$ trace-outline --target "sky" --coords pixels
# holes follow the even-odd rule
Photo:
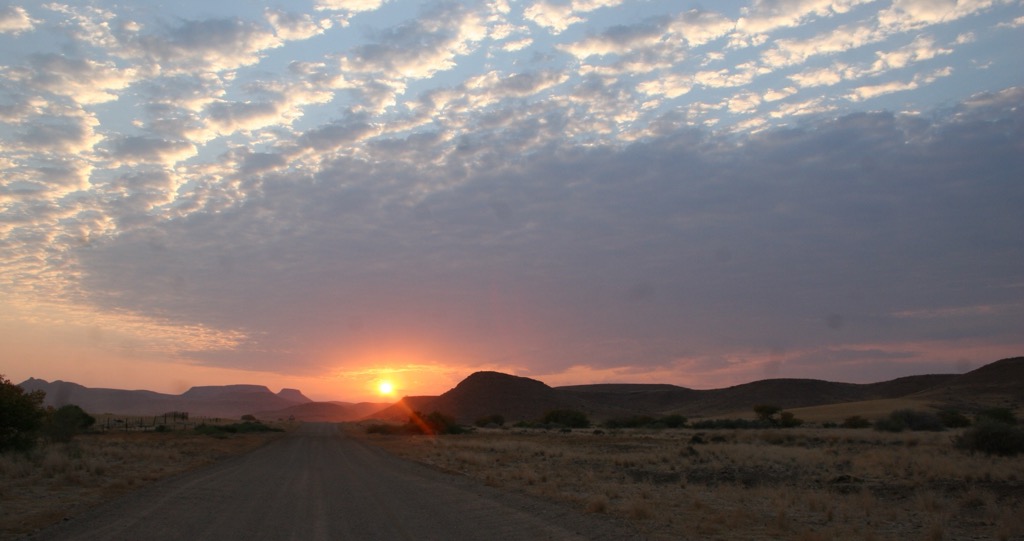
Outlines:
[[[765,0],[700,3],[680,0],[467,1],[327,0],[275,2],[0,2],[0,372],[16,382],[32,377],[106,387],[179,393],[194,385],[250,383],[301,389],[314,400],[371,400],[380,381],[392,381],[399,395],[440,394],[476,370],[497,370],[560,385],[608,382],[665,383],[709,389],[780,376],[866,383],[921,373],[957,373],[1024,351],[1024,0]]]

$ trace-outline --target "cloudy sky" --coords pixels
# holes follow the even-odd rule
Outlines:
[[[718,387],[771,377],[807,377],[862,383],[927,372],[959,372],[1024,351],[1024,0],[762,0],[701,3],[677,0],[493,0],[489,1],[321,0],[278,2],[0,2],[0,371],[16,382],[32,376],[97,386],[181,392],[191,385],[237,383],[300,388],[315,399],[370,399],[377,380],[392,378],[401,394],[441,394],[475,369],[499,370],[559,384],[623,381]]]

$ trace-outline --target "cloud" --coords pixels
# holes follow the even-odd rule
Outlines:
[[[380,33],[376,42],[355,47],[341,59],[340,65],[342,70],[347,73],[376,76],[391,80],[428,78],[440,71],[448,70],[455,66],[455,57],[469,53],[487,34],[485,22],[477,13],[452,4],[427,13],[416,19]]]
[[[256,23],[235,18],[193,20],[183,21],[179,25],[163,29],[161,33],[129,35],[119,54],[127,58],[150,62],[157,73],[166,75],[193,74],[198,71],[221,72],[259,63],[264,51],[282,46],[283,42],[272,30]]]
[[[273,28],[276,35],[283,40],[304,40],[321,34],[332,26],[332,22],[328,19],[315,22],[310,15],[284,12],[279,10],[268,9],[264,12],[266,18]]]
[[[303,115],[303,110],[310,105],[328,103],[335,97],[332,91],[317,89],[311,85],[299,83],[283,84],[269,82],[259,85],[253,85],[248,89],[250,93],[260,99],[240,101],[217,100],[206,105],[203,111],[207,123],[220,135],[226,135],[239,131],[251,131],[277,125],[289,125]]]
[[[448,141],[440,135],[397,141],[375,139],[362,156],[322,160],[314,171],[293,170],[270,154],[233,156],[232,163],[252,163],[247,182],[259,182],[242,204],[141,228],[77,253],[91,299],[98,310],[158,313],[167,318],[240,331],[246,336],[235,350],[189,354],[207,364],[269,368],[284,359],[298,370],[318,371],[326,363],[369,355],[380,343],[390,343],[462,363],[500,363],[548,373],[579,364],[600,368],[642,362],[654,365],[685,356],[681,343],[710,357],[736,351],[856,349],[858,341],[942,340],[918,318],[893,315],[949,307],[949,285],[969,269],[984,284],[1019,283],[1015,232],[1024,227],[1015,205],[1024,195],[1015,180],[1024,166],[1016,146],[1020,91],[978,97],[945,115],[916,117],[879,113],[845,115],[740,137],[692,129],[620,147],[538,146],[523,160],[518,150],[538,135],[535,114],[507,116],[494,132],[482,132],[440,161],[422,160]],[[371,128],[354,121],[305,132],[299,142],[320,154],[365,136]],[[966,306],[984,305],[984,296],[1007,294],[1005,290],[959,292]],[[1011,319],[997,321],[986,333],[1007,338],[1018,329]],[[587,347],[594,336],[605,336],[614,348]],[[975,189],[963,191],[962,178],[969,173]],[[992,114],[1008,120],[998,125],[984,120]],[[990,220],[976,220],[977,208],[985,208]],[[827,325],[831,314],[841,318],[842,327]],[[949,314],[949,326],[961,323],[960,314]]]
[[[23,7],[17,6],[5,6],[0,8],[0,34],[4,33],[8,33],[17,35],[23,32],[31,31],[39,21],[31,18]]]
[[[776,40],[774,47],[762,52],[761,59],[764,64],[772,68],[778,68],[801,64],[813,57],[821,55],[829,55],[843,52],[881,41],[888,35],[873,26],[865,25],[852,26],[843,25],[824,33],[819,34],[810,38],[800,39],[791,38]]]
[[[95,130],[99,123],[95,116],[81,111],[66,110],[60,115],[39,115],[32,117],[21,123],[14,140],[17,149],[46,153],[85,154],[103,139]]]
[[[727,34],[734,26],[734,22],[718,13],[704,11],[692,10],[673,16],[652,18],[640,23],[629,25],[615,25],[598,34],[589,36],[582,40],[558,46],[563,50],[580,59],[586,59],[592,56],[619,55],[640,56],[681,57],[683,49],[703,45]]]
[[[929,36],[917,36],[912,43],[892,51],[882,51],[876,52],[877,59],[867,73],[876,74],[891,70],[904,68],[913,63],[932,59],[938,56],[952,54],[952,49],[938,47],[933,37]]]
[[[649,95],[663,96],[669,99],[673,99],[686,94],[692,89],[694,82],[693,77],[674,74],[670,74],[653,80],[641,82],[637,88],[640,92]]]
[[[581,17],[574,13],[571,5],[563,4],[556,4],[543,1],[539,1],[526,8],[523,13],[524,19],[531,21],[540,26],[549,29],[555,33],[561,33],[570,26],[583,21]]]
[[[889,8],[881,11],[878,16],[879,22],[885,27],[905,31],[941,23],[948,23],[989,9],[1000,2],[996,0],[894,0]]]
[[[148,163],[162,164],[166,166],[171,166],[196,154],[196,147],[188,141],[174,141],[142,136],[126,136],[114,140],[110,142],[109,156],[116,164],[137,165]]]
[[[803,88],[819,86],[829,86],[837,84],[843,80],[843,74],[837,69],[827,67],[807,70],[803,72],[790,75],[787,77],[799,86]]]
[[[136,79],[136,71],[131,68],[121,68],[111,62],[98,62],[86,59],[76,59],[56,54],[40,54],[30,56],[28,66],[6,70],[6,75],[13,81],[21,83],[33,92],[44,92],[68,97],[78,103],[88,105],[108,102],[117,99],[117,93],[131,84]]]
[[[734,113],[750,113],[755,111],[762,102],[761,96],[752,92],[746,92],[735,95],[727,100],[727,106],[730,111]]]
[[[140,336],[152,325],[156,352],[191,362],[266,369],[282,358],[311,373],[374,356],[383,345],[468,366],[500,366],[552,373],[562,367],[587,367],[613,375],[637,363],[670,372],[690,358],[722,373],[748,366],[780,367],[803,352],[897,350],[903,336],[931,345],[982,335],[1010,344],[1015,311],[973,315],[956,307],[998,306],[1018,273],[1019,186],[1021,88],[956,99],[969,89],[1001,84],[968,76],[980,65],[991,75],[1014,73],[1010,57],[990,50],[1010,43],[1016,4],[1000,2],[753,1],[746,9],[682,10],[664,3],[640,8],[618,1],[428,2],[415,14],[380,0],[323,0],[305,13],[248,4],[204,20],[195,10],[168,17],[141,6],[57,5],[0,8],[0,32],[9,44],[0,68],[0,284],[24,304],[71,302],[63,317],[115,326],[122,316]],[[896,103],[907,111],[855,113]],[[956,289],[968,275],[976,286]]]
[[[919,74],[909,81],[891,81],[874,85],[864,85],[855,88],[845,97],[853,101],[861,101],[892,93],[916,89],[925,84],[930,84],[939,78],[949,76],[952,70],[949,68],[944,68],[924,74]]]
[[[799,26],[814,18],[828,17],[847,12],[854,7],[875,0],[845,0],[836,2],[829,0],[800,0],[794,1],[772,0],[755,0],[750,7],[742,8],[742,15],[736,23],[737,30],[749,34],[764,34],[782,28]]]
[[[335,11],[362,12],[374,11],[380,8],[387,0],[316,0],[314,5],[316,10],[321,11],[326,11],[330,10]]]

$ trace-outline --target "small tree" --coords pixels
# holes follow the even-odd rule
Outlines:
[[[76,435],[86,430],[95,423],[95,418],[88,414],[77,405],[65,405],[53,411],[49,412],[44,427],[44,432],[47,438],[54,442],[68,442]]]
[[[574,410],[551,410],[546,413],[543,419],[543,423],[559,425],[570,428],[586,428],[590,427],[590,421],[586,414],[582,412]]]
[[[841,426],[844,428],[866,428],[871,426],[871,421],[859,415],[855,415],[849,417],[844,420]]]
[[[775,405],[765,404],[754,405],[753,409],[759,420],[773,424],[778,423],[774,416],[782,411],[781,407]]]
[[[794,413],[787,411],[780,412],[779,426],[786,428],[795,427],[802,425],[804,421],[795,417]]]
[[[36,434],[42,423],[45,413],[42,404],[46,393],[40,390],[26,393],[21,387],[13,384],[0,374],[0,452],[10,449],[21,450],[27,450],[35,444]]]

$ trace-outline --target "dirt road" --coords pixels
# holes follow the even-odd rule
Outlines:
[[[32,539],[121,540],[380,540],[490,540],[635,539],[639,536],[626,526],[601,516],[582,514],[579,509],[554,505],[482,486],[473,481],[400,460],[345,436],[333,424],[305,424],[301,429],[258,450],[179,477],[168,479],[92,510],[63,524],[36,534]]]

